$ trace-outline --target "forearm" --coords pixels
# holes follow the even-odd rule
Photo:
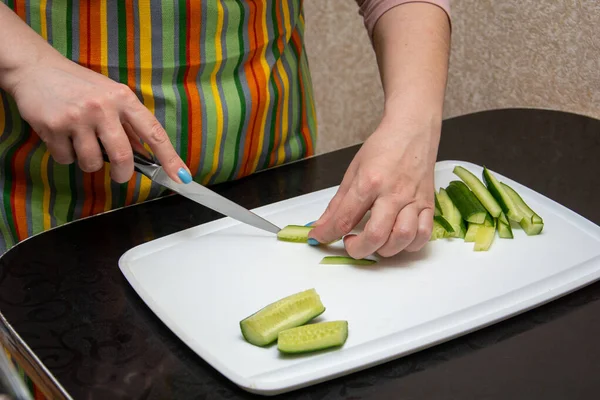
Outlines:
[[[432,4],[415,2],[394,7],[381,16],[373,28],[372,40],[378,64],[385,96],[384,118],[396,119],[429,118],[432,124],[441,124],[448,68],[450,45],[450,24],[447,15],[443,9]]]
[[[12,94],[14,88],[21,76],[24,69],[37,64],[43,59],[49,57],[57,56],[60,54],[54,49],[36,32],[26,24],[9,8],[5,4],[0,2],[0,43],[0,87]]]

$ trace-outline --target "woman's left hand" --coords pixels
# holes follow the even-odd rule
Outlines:
[[[351,163],[336,194],[319,220],[315,222],[310,237],[321,243],[329,243],[344,236],[344,243],[348,254],[357,259],[376,253],[384,257],[390,257],[402,251],[418,251],[428,242],[432,231],[434,211],[434,170],[442,122],[435,119],[417,118],[387,117],[365,142]],[[348,235],[363,218],[370,209],[371,215],[363,231],[356,235]]]

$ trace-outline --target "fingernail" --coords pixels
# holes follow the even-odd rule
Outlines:
[[[190,183],[192,181],[192,177],[189,172],[185,169],[184,168],[180,168],[178,171],[178,175],[182,182],[186,184]]]
[[[308,238],[307,242],[308,242],[309,245],[314,246],[318,246],[319,244],[320,243],[316,240],[312,238]]]
[[[316,222],[316,220],[311,222],[310,222],[304,225],[306,226],[310,226]]]

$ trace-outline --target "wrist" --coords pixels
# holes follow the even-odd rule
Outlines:
[[[0,69],[0,87],[9,94],[14,97],[17,86],[25,79],[29,79],[34,72],[36,70],[43,66],[60,63],[62,55],[49,44],[47,42],[38,40],[37,36],[35,41],[25,48],[13,53],[11,57],[7,58]]]
[[[439,99],[437,101],[416,96],[405,95],[396,97],[391,96],[385,101],[382,124],[398,127],[402,125],[411,129],[401,129],[398,131],[406,131],[419,132],[419,134],[424,134],[439,135],[441,129],[443,114],[443,104]]]

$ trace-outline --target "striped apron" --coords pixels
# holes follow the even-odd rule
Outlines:
[[[187,0],[2,0],[24,21],[68,59],[129,86],[164,127],[177,151],[189,167],[196,181],[203,184],[212,184],[244,177],[256,171],[312,155],[316,138],[316,119],[311,82],[304,44],[303,0]],[[76,164],[61,165],[54,162],[45,145],[22,118],[12,98],[0,90],[0,254],[25,238],[69,221],[154,198],[163,194],[163,189],[139,174],[123,185],[110,181],[108,165],[96,173],[83,173]]]

